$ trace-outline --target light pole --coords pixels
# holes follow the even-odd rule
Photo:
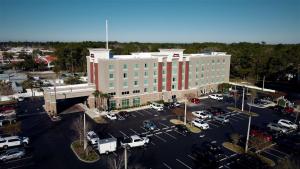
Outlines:
[[[185,99],[185,105],[184,118],[184,125],[186,125],[186,120],[187,106],[187,99]]]
[[[248,123],[247,136],[246,141],[245,152],[246,154],[248,150],[249,138],[250,129],[252,117],[251,108],[251,104],[249,104],[249,119]],[[251,101],[252,103],[252,100]]]
[[[235,84],[235,89],[234,93],[235,99],[235,109],[236,107],[237,102],[236,97],[237,93],[236,86]]]
[[[124,168],[127,169],[127,146],[124,146]]]
[[[84,137],[84,149],[85,151],[87,147],[86,134],[86,119],[85,110],[84,113],[84,125],[83,123],[84,127],[84,135],[83,133]]]
[[[245,85],[243,88],[242,102],[242,109],[240,110],[244,111],[244,99],[245,89]]]

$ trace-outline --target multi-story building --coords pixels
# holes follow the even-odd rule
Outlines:
[[[139,53],[133,53],[130,55],[112,55],[109,49],[95,48],[89,49],[90,54],[87,58],[87,66],[88,82],[94,84],[97,90],[111,95],[110,106],[114,108],[123,108],[145,104],[149,101],[164,100],[169,101],[173,98],[184,98],[188,94],[193,93],[196,95],[216,91],[218,84],[229,82],[230,62],[231,55],[229,55],[224,52],[216,52],[193,54],[183,54],[184,49],[160,49],[159,52]]]

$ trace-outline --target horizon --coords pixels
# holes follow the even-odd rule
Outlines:
[[[18,0],[4,0],[0,14],[0,19],[4,22],[0,29],[0,42],[6,42],[10,41],[19,42],[72,42],[95,41],[105,41],[105,19],[108,19],[109,25],[109,41],[116,41],[122,43],[128,43],[132,42],[147,43],[224,43],[228,44],[245,42],[250,43],[257,43],[266,42],[266,44],[300,44],[300,23],[299,19],[300,13],[300,2],[296,0],[288,0],[283,2],[274,0],[267,0],[263,1],[255,0],[251,1],[241,0],[230,0],[225,2],[220,0],[204,0],[198,1],[192,0],[188,0],[184,2],[175,0],[149,1],[126,0],[98,1],[92,0],[86,1],[76,0],[70,5],[69,0],[63,0],[58,3],[54,0],[43,0],[45,1],[31,0],[24,1]]]

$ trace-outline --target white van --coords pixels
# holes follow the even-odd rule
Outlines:
[[[98,142],[98,150],[100,154],[109,154],[107,153],[112,152],[116,151],[117,147],[117,139],[115,138],[109,138],[105,139],[99,139]]]
[[[158,111],[163,111],[164,109],[163,110],[163,105],[155,102],[152,102],[150,105],[150,107]]]

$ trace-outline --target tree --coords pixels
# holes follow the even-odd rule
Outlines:
[[[81,81],[79,77],[69,77],[63,82],[66,84],[71,84],[69,85],[76,84],[80,84],[84,82],[82,81]]]
[[[22,86],[24,89],[28,89],[29,88],[31,90],[32,94],[32,96],[34,96],[33,91],[34,86],[34,82],[32,78],[29,76],[28,76],[27,80],[26,80],[22,82]]]
[[[96,105],[95,103],[96,106],[94,107],[98,108],[99,106],[99,98],[100,94],[99,90],[95,90],[93,93],[93,94],[95,98],[95,101]]]
[[[3,126],[1,129],[2,132],[6,134],[12,135],[16,135],[20,133],[21,131],[21,122],[17,122],[15,123],[11,123],[13,124]]]
[[[12,95],[14,92],[12,88],[11,83],[1,82],[0,80],[0,95],[4,95],[2,96],[8,95]]]
[[[84,132],[83,119],[81,115],[80,117],[73,121],[71,128],[73,129],[73,132],[74,130],[76,134],[75,137],[76,139],[79,138],[80,146],[81,144],[83,148],[83,141],[84,143],[83,139],[85,139],[84,136]]]

